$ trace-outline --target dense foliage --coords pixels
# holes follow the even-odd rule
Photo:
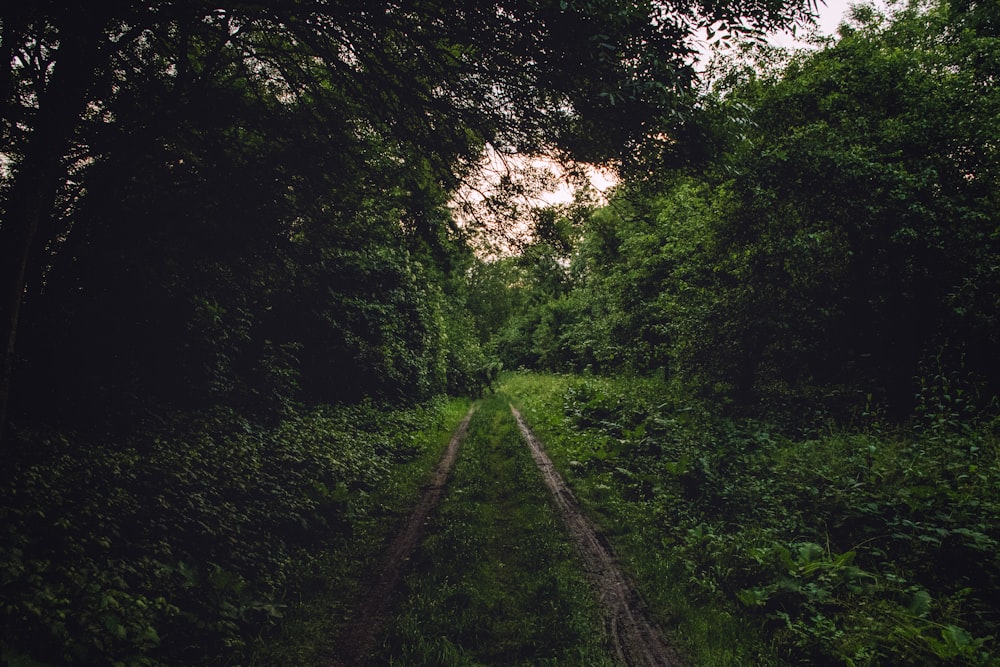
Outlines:
[[[684,398],[675,399],[659,380],[526,376],[511,377],[503,387],[518,400],[581,498],[598,518],[653,606],[676,631],[698,664],[813,665],[996,665],[999,610],[994,593],[1000,582],[1000,485],[1000,436],[995,419],[983,425],[943,419],[905,429],[871,428],[861,432],[831,431],[806,438],[783,435],[767,420],[726,420]]]
[[[995,665],[1000,507],[997,426],[1000,390],[1000,261],[997,64],[1000,51],[997,3],[915,2],[888,17],[859,6],[837,40],[781,61],[768,49],[751,56],[749,67],[730,67],[702,97],[701,163],[655,170],[646,180],[626,180],[603,206],[557,208],[538,214],[533,238],[523,254],[478,266],[469,308],[499,331],[489,342],[507,366],[578,373],[586,379],[516,377],[508,383],[554,453],[670,625],[675,624],[700,664]],[[506,295],[487,301],[474,293]]]
[[[594,373],[586,379],[518,378],[511,384],[669,622],[702,639],[705,663],[995,665],[1000,501],[996,416],[1000,407],[1000,122],[1000,11],[995,1],[917,0],[887,17],[863,5],[828,45],[774,62],[765,50],[727,67],[699,94],[690,60],[695,29],[761,30],[789,24],[809,10],[770,0],[677,3],[549,0],[223,3],[119,2],[15,3],[0,10],[0,491],[0,660],[14,664],[233,664],[255,651],[276,663],[318,660],[330,647],[268,641],[287,603],[319,590],[325,619],[342,618],[352,582],[429,464],[449,425],[441,394],[479,394],[500,366]],[[615,163],[626,178],[604,206],[586,200],[534,212],[530,237],[512,256],[478,259],[448,202],[488,149]],[[462,528],[510,500],[490,495],[488,504],[450,504],[424,554],[461,553],[471,539],[514,539]],[[487,468],[513,462],[498,446],[464,462],[465,482],[486,494]],[[425,656],[444,649],[412,625],[388,639]],[[576,579],[561,569],[509,593],[539,596],[552,581],[576,597]],[[463,636],[508,593],[492,589],[476,596]],[[727,648],[698,618],[721,618],[742,640]],[[437,598],[416,574],[414,603]],[[587,623],[568,615],[566,635],[581,638]],[[326,639],[336,629],[302,624]],[[495,423],[496,443],[515,441]]]
[[[134,50],[121,53],[113,93],[95,102],[102,114],[84,119],[73,178],[53,212],[45,248],[37,248],[21,314],[22,329],[14,396],[23,412],[70,411],[74,421],[106,405],[131,411],[151,400],[187,408],[223,403],[262,412],[279,410],[292,399],[355,401],[366,395],[422,398],[449,386],[471,391],[478,361],[443,335],[449,325],[462,341],[458,274],[470,255],[446,212],[446,177],[461,155],[470,158],[476,141],[436,154],[437,164],[413,155],[420,142],[396,139],[391,128],[355,108],[362,101],[326,68],[309,71],[308,54],[294,51],[288,35],[262,36],[267,20],[222,13],[204,20],[196,16],[157,24]],[[3,231],[13,233],[17,216],[14,178]],[[15,175],[24,176],[27,147]],[[8,155],[18,157],[17,140]]]
[[[241,660],[251,635],[275,616],[296,561],[350,540],[360,525],[392,523],[374,509],[407,460],[427,465],[428,442],[410,451],[404,432],[417,426],[393,411],[443,394],[478,394],[497,370],[483,346],[489,324],[472,316],[466,302],[487,303],[466,280],[479,267],[447,204],[485,151],[547,153],[560,158],[614,161],[635,171],[661,152],[664,131],[681,137],[692,118],[692,38],[702,25],[738,34],[789,25],[809,12],[797,3],[767,0],[692,3],[508,0],[499,3],[402,1],[144,2],[65,3],[45,1],[5,3],[0,11],[0,444],[2,660],[17,664],[219,664]],[[328,578],[357,576],[325,562]]]
[[[8,5],[0,16],[0,131],[4,144],[0,174],[0,336],[0,422],[6,426],[10,397],[32,407],[42,399],[22,395],[19,382],[64,369],[72,382],[97,370],[116,385],[110,393],[164,393],[171,402],[190,385],[195,400],[230,383],[244,393],[281,393],[295,372],[364,372],[376,394],[423,395],[445,385],[470,386],[466,378],[446,379],[443,361],[464,351],[444,349],[443,322],[461,329],[461,300],[438,283],[459,269],[464,246],[442,205],[490,144],[503,151],[546,152],[573,159],[625,160],[660,130],[680,130],[689,114],[693,31],[700,25],[722,23],[732,30],[760,30],[790,24],[805,12],[786,2],[718,2],[673,9],[655,2],[458,2],[288,2],[267,3],[106,3],[97,8],[46,2]],[[62,329],[70,329],[75,348],[46,368],[38,350],[17,351],[19,324],[26,339],[63,347]],[[74,368],[82,357],[93,358],[98,368]],[[477,363],[462,359],[461,372]]]
[[[0,543],[2,657],[12,665],[114,664],[128,665],[245,663],[260,634],[269,630],[308,591],[301,588],[313,576],[322,581],[346,569],[346,578],[360,577],[359,567],[380,545],[383,535],[373,529],[375,520],[405,508],[460,415],[439,400],[422,408],[389,412],[375,405],[317,409],[285,419],[266,429],[227,409],[182,414],[148,423],[122,440],[86,438],[48,430],[31,434],[32,456],[21,462],[2,494],[3,539]],[[323,565],[332,558],[353,564]]]
[[[746,69],[733,72],[705,100],[705,131],[718,145],[699,170],[659,171],[652,183],[623,185],[609,203],[570,227],[580,239],[571,253],[540,234],[514,284],[529,308],[512,314],[498,348],[508,364],[564,369],[659,371],[698,392],[752,412],[764,407],[813,420],[819,411],[843,422],[868,407],[905,418],[921,405],[946,401],[959,412],[991,407],[1000,373],[997,271],[998,209],[996,56],[1000,51],[993,5],[954,5],[913,6],[889,21],[862,7],[839,41],[823,50],[796,55],[785,70],[771,76]]]

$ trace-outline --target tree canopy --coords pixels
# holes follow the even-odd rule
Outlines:
[[[5,145],[0,183],[3,350],[0,400],[6,413],[20,321],[42,311],[45,298],[87,280],[109,297],[124,284],[189,301],[185,306],[148,303],[159,315],[147,321],[145,335],[159,330],[171,307],[175,343],[191,335],[199,298],[218,303],[229,317],[267,300],[268,280],[294,261],[281,246],[321,235],[331,240],[351,235],[350,223],[335,232],[318,230],[350,219],[367,228],[373,215],[389,228],[396,226],[439,261],[455,234],[440,204],[477,162],[484,146],[630,165],[650,140],[682,134],[690,105],[692,39],[701,25],[746,33],[790,25],[808,16],[808,8],[789,2],[714,2],[675,6],[657,2],[537,1],[437,3],[418,0],[379,3],[297,2],[203,4],[194,2],[14,3],[0,14],[0,134]],[[205,296],[198,273],[228,276],[235,303]],[[112,274],[83,276],[84,267],[98,264]],[[256,258],[228,272],[212,262],[239,262]],[[127,279],[133,269],[158,285]],[[389,236],[371,240],[378,247],[397,245]],[[112,299],[143,300],[138,294],[118,293]],[[239,316],[245,325],[261,315]]]
[[[923,395],[947,384],[986,405],[997,390],[997,191],[996,57],[998,45],[994,12],[981,4],[913,4],[887,19],[868,7],[859,7],[835,44],[797,54],[777,76],[753,64],[730,72],[727,80],[704,98],[700,134],[708,141],[700,168],[662,169],[646,184],[626,183],[609,205],[590,214],[567,273],[572,289],[562,284],[541,307],[513,320],[511,362],[570,368],[660,370],[673,377],[685,377],[711,396],[759,410],[762,401],[804,415],[800,401],[844,415],[873,401],[901,417],[911,413]],[[547,323],[555,308],[560,312],[556,328]]]
[[[69,2],[6,2],[0,12],[0,513],[0,659],[17,664],[234,664],[275,630],[282,600],[329,578],[362,576],[355,536],[374,550],[433,458],[433,443],[466,413],[465,398],[446,408],[442,395],[479,396],[505,367],[579,372],[583,377],[512,376],[514,385],[537,385],[550,435],[566,443],[561,460],[642,557],[690,595],[760,629],[765,647],[801,664],[988,664],[998,616],[996,452],[1000,401],[999,122],[1000,6],[993,0],[916,0],[885,17],[863,5],[823,48],[727,68],[711,90],[695,76],[693,48],[700,30],[752,37],[805,19],[816,5],[788,0],[500,0],[200,2],[196,0]],[[531,210],[529,234],[508,257],[481,258],[451,204],[485,156],[516,153],[611,165],[623,179],[608,199]],[[325,618],[340,618],[344,600],[334,600]],[[525,186],[508,178],[496,198]]]

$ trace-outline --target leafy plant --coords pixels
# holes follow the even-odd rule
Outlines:
[[[962,435],[943,440],[932,424],[859,433],[829,428],[821,437],[791,438],[766,421],[725,419],[674,397],[667,385],[631,378],[514,377],[505,386],[518,398],[581,499],[605,527],[607,535],[644,584],[643,591],[665,616],[683,618],[681,636],[708,637],[720,622],[743,643],[734,652],[754,658],[703,657],[704,664],[727,664],[731,661],[867,665],[936,663],[994,665],[995,628],[999,612],[991,594],[1000,571],[995,547],[1000,491],[994,483],[998,439],[986,426],[963,428]],[[696,654],[708,639],[699,639],[690,648]],[[752,627],[731,621],[738,616]]]
[[[457,419],[454,408],[438,400],[419,408],[391,411],[375,404],[295,411],[274,427],[255,425],[231,410],[167,416],[120,441],[105,441],[98,447],[75,434],[40,431],[22,434],[32,446],[35,460],[21,460],[2,486],[3,541],[0,545],[0,586],[2,590],[0,649],[13,664],[113,664],[143,666],[182,664],[230,664],[235,656],[249,657],[261,635],[273,636],[309,580],[304,575],[330,554],[348,554],[351,548],[375,550],[392,522],[392,511],[413,501],[419,479],[426,475]],[[343,577],[360,577],[354,570]]]

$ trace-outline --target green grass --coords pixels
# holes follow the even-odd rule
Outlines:
[[[605,436],[573,427],[565,412],[567,391],[581,381],[577,375],[507,374],[500,390],[510,395],[545,445],[554,463],[564,476],[588,514],[595,520],[611,543],[624,568],[648,603],[668,638],[694,665],[763,667],[780,663],[761,637],[758,629],[741,619],[738,607],[719,607],[691,595],[686,578],[663,543],[663,533],[651,529],[670,519],[664,516],[664,508],[649,498],[629,497],[628,488],[620,483],[613,443],[601,442]],[[588,377],[586,381],[599,387],[609,395],[621,395],[621,383],[607,378]],[[631,382],[633,392],[656,392],[655,381],[636,379]],[[622,418],[621,412],[604,415],[609,420]],[[627,409],[629,402],[623,399],[622,409]]]
[[[405,578],[400,605],[372,660],[371,665],[611,665],[603,646],[599,612],[573,546],[569,543],[528,451],[521,439],[503,397],[495,396],[485,400],[474,417],[444,498],[429,524],[426,539],[414,557],[412,572]]]
[[[283,667],[289,665],[323,665],[335,651],[335,642],[349,621],[349,615],[358,596],[364,594],[383,550],[394,531],[419,499],[424,484],[444,450],[453,432],[470,407],[470,400],[456,399],[445,402],[431,403],[421,408],[420,427],[415,431],[405,431],[409,421],[396,430],[390,429],[379,436],[395,446],[404,443],[407,456],[392,466],[383,486],[369,491],[353,515],[350,538],[336,543],[319,557],[301,563],[299,582],[289,594],[289,609],[277,633],[270,633],[257,639],[251,663],[254,667]]]
[[[652,379],[517,374],[506,376],[502,391],[512,394],[582,503],[604,529],[624,565],[673,639],[681,643],[695,665],[837,664],[875,667],[885,665],[1000,666],[996,629],[1000,621],[995,592],[1000,584],[1000,430],[997,423],[949,413],[918,415],[908,424],[875,424],[853,431],[834,428],[806,437],[790,434],[765,418],[730,421],[677,395]]]

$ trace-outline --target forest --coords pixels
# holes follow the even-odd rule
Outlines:
[[[815,1],[453,0],[60,3],[42,0],[0,7],[0,664],[13,666],[331,665],[385,543],[414,505],[450,435],[473,408],[468,444],[401,588],[406,593],[364,665],[616,665],[601,644],[597,610],[508,412],[518,406],[686,665],[1000,666],[1000,89],[1000,5],[993,0],[916,0],[853,5],[835,37],[814,36],[808,49],[776,48],[766,35],[810,26]],[[617,184],[602,195],[582,184],[570,203],[538,203],[522,156],[542,156],[578,176],[594,165],[614,172]],[[499,175],[489,192],[463,197],[487,168]],[[717,49],[711,62],[699,61],[703,41]]]

